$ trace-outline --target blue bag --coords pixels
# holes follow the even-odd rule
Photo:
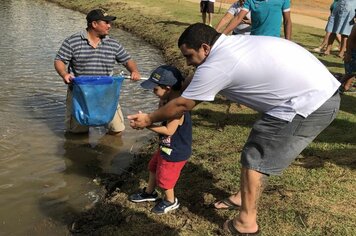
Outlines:
[[[100,126],[108,124],[113,118],[117,109],[120,93],[121,86],[124,78],[123,77],[99,76],[78,76],[73,81],[73,88],[72,113],[75,118],[81,125],[90,126]]]

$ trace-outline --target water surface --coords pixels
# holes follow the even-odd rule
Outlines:
[[[121,139],[105,135],[105,128],[92,128],[89,136],[64,136],[64,121],[66,86],[53,69],[53,58],[64,38],[85,28],[86,24],[85,15],[39,0],[2,0],[0,7],[2,22],[0,26],[2,37],[0,44],[0,80],[1,84],[0,105],[0,235],[67,235],[65,220],[66,214],[80,211],[96,199],[98,187],[93,180],[102,173],[120,173],[129,163],[134,151],[152,134],[146,131],[136,131],[128,127]],[[112,29],[111,36],[119,40],[136,61],[143,76],[148,76],[151,70],[164,62],[158,50],[132,35],[117,29]],[[156,107],[156,99],[150,91],[144,91],[137,83],[126,80],[123,85],[121,99],[124,115],[133,113],[139,110],[148,111]],[[123,66],[117,66],[115,73],[125,70]]]

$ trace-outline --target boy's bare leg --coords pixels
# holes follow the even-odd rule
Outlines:
[[[149,171],[149,176],[148,185],[146,189],[146,193],[150,194],[155,190],[156,184],[156,173]]]
[[[173,203],[175,202],[174,189],[166,189],[165,192],[165,200],[170,202]]]
[[[253,170],[245,168],[242,168],[241,173],[241,181],[240,185],[241,195],[241,207],[239,215],[233,219],[233,224],[236,229],[240,232],[245,233],[253,233],[258,230],[257,217],[257,210],[258,202],[261,196],[263,190],[267,184],[268,176]],[[225,225],[226,228],[226,222]]]

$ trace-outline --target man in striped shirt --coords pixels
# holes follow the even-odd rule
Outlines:
[[[120,43],[108,36],[112,21],[117,18],[114,16],[110,16],[101,9],[96,9],[89,12],[87,16],[87,29],[81,32],[75,34],[65,39],[56,55],[54,63],[54,67],[65,83],[69,85],[67,90],[66,131],[74,133],[88,133],[89,127],[80,125],[72,115],[72,88],[71,84],[74,77],[85,75],[88,76],[107,75],[112,75],[115,63],[115,61],[124,65],[131,74],[131,80],[139,80],[141,77],[135,62]],[[116,113],[113,119],[107,126],[109,134],[115,135],[120,133],[125,129],[123,116],[119,105]]]

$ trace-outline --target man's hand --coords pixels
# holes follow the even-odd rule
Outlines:
[[[141,79],[141,76],[139,72],[136,64],[134,60],[130,59],[130,61],[129,59],[125,65],[124,65],[126,68],[131,74],[131,78],[129,79],[134,80],[136,81]]]
[[[137,71],[133,71],[131,74],[131,80],[132,80],[136,81],[141,79],[141,76],[139,72]]]
[[[135,129],[142,129],[148,126],[152,125],[151,118],[150,120],[149,114],[145,113],[143,113],[139,112],[139,113],[132,115],[127,116],[127,117],[130,122],[130,126]]]
[[[69,84],[72,83],[73,78],[74,80],[74,75],[67,73],[69,74],[67,74],[62,77],[65,84]]]
[[[71,74],[67,72],[67,70],[66,66],[64,62],[60,60],[55,60],[54,63],[55,70],[56,70],[59,75],[60,75],[63,80],[64,83],[66,84],[70,84],[74,78],[74,75]]]

